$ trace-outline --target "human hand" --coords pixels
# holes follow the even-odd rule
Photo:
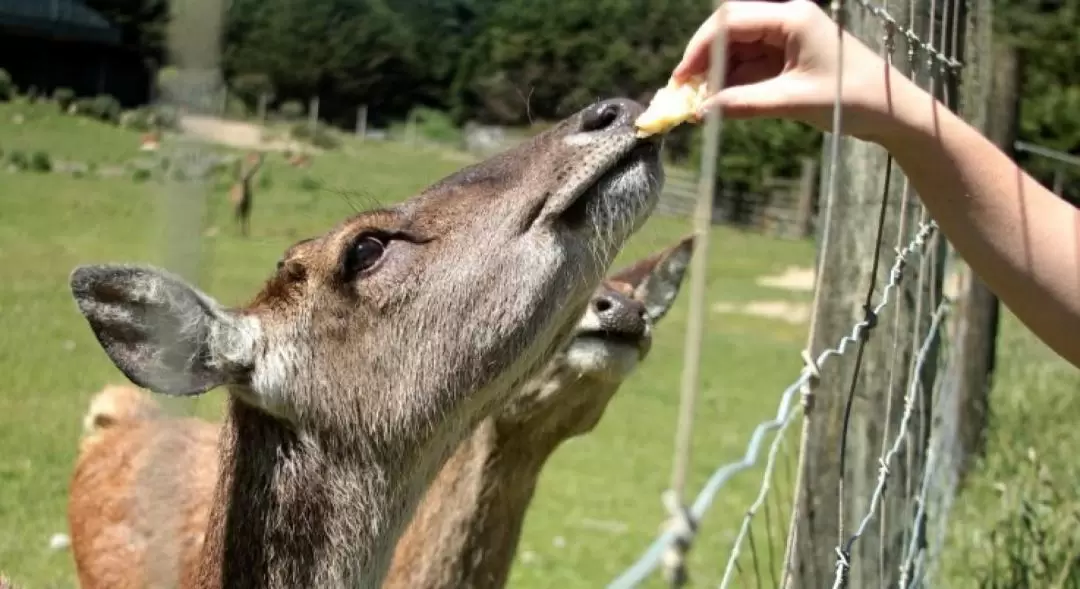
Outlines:
[[[800,120],[826,131],[832,131],[832,112],[836,101],[839,45],[834,21],[810,0],[775,2],[755,0],[730,0],[704,22],[691,39],[671,77],[678,83],[695,76],[705,76],[709,66],[711,43],[721,30],[726,31],[728,64],[723,87],[704,101],[699,115],[718,107],[730,118],[779,117]],[[918,88],[853,36],[845,32],[843,40],[842,113],[841,133],[875,141],[888,132],[896,115],[893,108],[897,90],[921,92]]]

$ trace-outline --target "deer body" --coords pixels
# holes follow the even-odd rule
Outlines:
[[[234,212],[234,219],[240,229],[242,235],[247,236],[249,232],[250,218],[253,202],[253,196],[252,181],[256,173],[263,163],[264,157],[263,153],[252,153],[239,162],[238,180],[231,188],[229,194],[229,200]]]
[[[659,143],[637,138],[631,123],[643,108],[628,100],[612,100],[593,105],[514,149],[456,173],[396,207],[357,214],[321,236],[294,244],[250,305],[230,309],[176,277],[153,268],[111,265],[79,267],[70,280],[77,304],[110,359],[135,384],[161,394],[196,395],[221,386],[229,391],[228,411],[218,442],[219,465],[199,563],[180,574],[182,588],[328,587],[379,587],[386,572],[397,540],[424,491],[461,440],[553,355],[568,336],[615,254],[653,209],[660,184]],[[175,460],[167,450],[155,463]]]

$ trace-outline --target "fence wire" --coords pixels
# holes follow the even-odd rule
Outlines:
[[[949,381],[938,379],[928,392],[919,376],[928,365],[940,361],[940,346],[951,301],[935,292],[939,236],[936,225],[924,208],[911,240],[903,244],[909,210],[917,203],[907,177],[903,181],[894,260],[877,304],[872,306],[876,269],[880,252],[893,163],[890,155],[883,171],[885,178],[878,226],[871,284],[866,294],[865,315],[836,346],[817,355],[803,352],[804,366],[798,378],[781,393],[775,417],[756,425],[741,459],[716,468],[690,506],[679,513],[683,522],[662,532],[630,567],[607,586],[611,589],[626,589],[640,584],[663,563],[670,570],[672,546],[681,547],[678,565],[700,527],[700,522],[721,490],[736,474],[756,465],[768,443],[760,490],[744,515],[727,559],[719,587],[728,587],[734,576],[743,544],[750,543],[756,569],[757,559],[752,530],[754,517],[766,504],[784,435],[800,415],[807,415],[822,366],[835,358],[849,356],[851,346],[857,346],[846,414],[856,389],[863,344],[881,315],[900,296],[897,292],[912,257],[919,255],[914,322],[916,332],[929,320],[924,333],[912,333],[912,355],[906,366],[898,366],[901,306],[894,308],[892,359],[888,373],[890,392],[897,372],[903,369],[909,376],[898,425],[892,432],[892,401],[888,401],[876,484],[868,500],[868,506],[851,535],[837,545],[833,589],[846,586],[854,544],[868,532],[871,522],[880,517],[881,539],[885,539],[886,516],[878,510],[883,502],[892,463],[910,446],[928,439],[924,464],[917,482],[909,480],[905,495],[911,503],[912,518],[894,523],[904,527],[900,587],[916,587],[935,566],[927,550],[928,520],[936,521],[934,545],[941,545],[946,514],[956,485],[952,445],[956,426],[949,423],[927,424],[922,409],[932,401],[933,415],[940,416],[946,398],[952,402]],[[854,0],[858,7],[882,24],[886,60],[891,64],[897,38],[906,42],[909,71],[905,74],[918,84],[919,65],[925,65],[930,93],[937,95],[937,73],[952,77],[964,66],[958,58],[960,0],[944,0],[940,31],[934,32],[940,8],[935,0],[930,4],[929,32],[925,39],[911,26],[905,26],[884,6],[865,0]],[[813,343],[823,276],[827,274],[827,250],[837,183],[842,117],[842,78],[838,71],[833,122],[823,184],[822,230],[809,339]],[[787,581],[796,550],[797,501],[793,508],[782,577]],[[845,15],[843,0],[835,0],[831,6],[839,42],[837,61],[842,64]],[[840,467],[838,527],[844,539],[844,467]],[[808,433],[805,422],[797,476],[801,477]],[[946,87],[945,103],[955,110],[956,97]],[[663,498],[669,510],[680,507],[668,492]],[[915,3],[911,3],[907,23],[916,22]],[[906,452],[908,472],[914,474],[912,452]],[[929,290],[929,304],[924,305],[923,290]],[[840,459],[843,463],[847,444],[842,444]],[[801,488],[797,479],[793,492],[797,496]],[[884,568],[877,573],[884,582]]]

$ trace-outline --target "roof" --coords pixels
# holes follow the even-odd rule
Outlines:
[[[79,0],[0,0],[0,28],[10,27],[28,30],[43,35],[110,44],[119,44],[121,40],[120,31],[106,20],[102,15],[88,7]]]

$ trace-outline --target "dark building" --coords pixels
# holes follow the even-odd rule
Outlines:
[[[8,72],[22,92],[34,86],[40,93],[47,94],[60,87],[70,88],[77,96],[111,95],[127,107],[145,104],[149,98],[151,75],[141,55],[133,48],[124,46],[120,31],[101,15],[78,0],[0,0],[0,67]]]

